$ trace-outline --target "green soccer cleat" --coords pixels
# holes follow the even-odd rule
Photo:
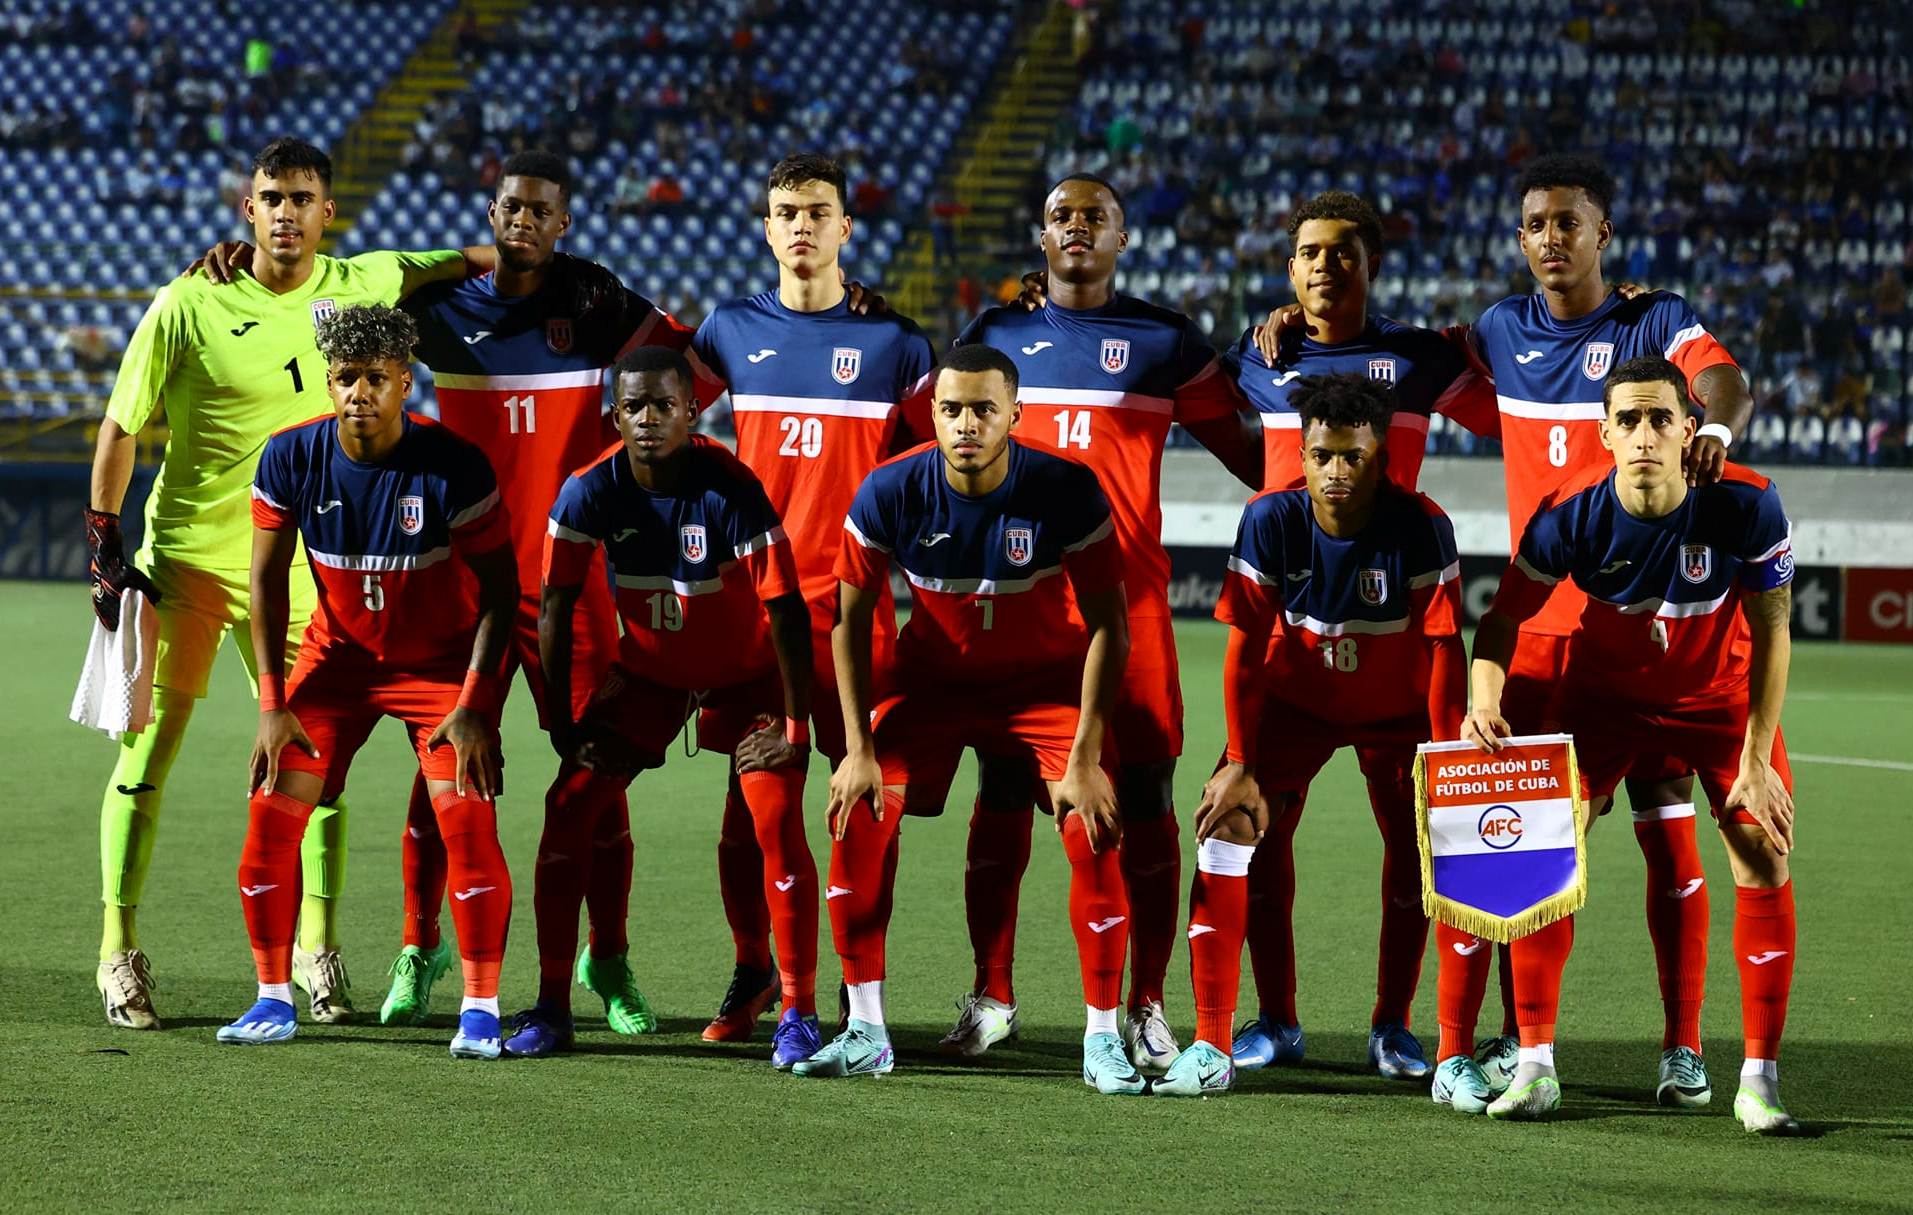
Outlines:
[[[1498,1095],[1509,1087],[1517,1070],[1520,1045],[1519,1039],[1510,1034],[1477,1041],[1473,1058],[1488,1082],[1491,1092]]]
[[[390,968],[392,983],[380,1009],[380,1024],[414,1026],[423,1025],[429,1016],[431,989],[435,982],[446,973],[452,963],[452,952],[447,942],[442,941],[430,951],[414,945],[405,946]]]
[[[851,1019],[844,1031],[810,1057],[793,1064],[790,1069],[792,1075],[809,1078],[839,1078],[853,1076],[881,1076],[890,1073],[894,1066],[894,1054],[884,1026]]]
[[[1666,1107],[1699,1108],[1707,1106],[1711,1099],[1711,1087],[1703,1058],[1698,1052],[1684,1046],[1677,1046],[1664,1052],[1660,1059],[1656,1098],[1658,1104]]]
[[[1150,1081],[1144,1078],[1132,1063],[1121,1038],[1112,1032],[1087,1035],[1084,1041],[1083,1082],[1103,1095],[1146,1095],[1150,1090]]]
[[[1519,1066],[1508,1088],[1486,1108],[1487,1117],[1498,1120],[1534,1121],[1543,1119],[1561,1108],[1562,1095],[1555,1068],[1529,1062]]]
[[[624,1035],[638,1035],[656,1032],[659,1020],[638,986],[624,953],[602,958],[592,957],[588,948],[580,954],[576,969],[576,982],[603,999],[608,1025],[614,1032]]]
[[[1197,1040],[1177,1055],[1160,1079],[1154,1081],[1151,1092],[1157,1096],[1180,1097],[1206,1097],[1227,1093],[1232,1087],[1235,1070],[1230,1054],[1205,1041]]]
[[[291,980],[294,984],[309,993],[311,1019],[318,1023],[345,1023],[357,1015],[349,995],[350,983],[340,952],[335,949],[307,952],[295,944],[292,956]]]
[[[1485,1113],[1496,1095],[1479,1065],[1469,1055],[1455,1055],[1439,1062],[1431,1086],[1431,1098],[1435,1103],[1448,1105],[1459,1113],[1475,1115]]]
[[[1802,1125],[1780,1105],[1776,1081],[1763,1077],[1751,1077],[1743,1075],[1733,1106],[1735,1115],[1747,1132],[1771,1136],[1789,1136],[1801,1133]]]

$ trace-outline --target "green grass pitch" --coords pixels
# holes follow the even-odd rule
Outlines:
[[[1797,647],[1785,734],[1797,754],[1893,761],[1900,769],[1798,760],[1800,955],[1783,1065],[1785,1098],[1816,1132],[1806,1141],[1757,1141],[1729,1116],[1740,1052],[1727,861],[1716,839],[1704,840],[1715,918],[1705,1030],[1717,1096],[1705,1114],[1669,1114],[1651,1105],[1661,1016],[1641,908],[1642,863],[1625,821],[1605,821],[1591,839],[1592,890],[1567,980],[1559,1056],[1567,1102],[1558,1122],[1504,1126],[1433,1107],[1424,1084],[1386,1084],[1366,1072],[1363,1049],[1372,994],[1379,842],[1346,751],[1317,782],[1298,845],[1301,886],[1296,909],[1308,1065],[1243,1076],[1234,1095],[1208,1102],[1098,1098],[1079,1082],[1081,1014],[1060,846],[1040,833],[1023,900],[1019,977],[1025,1036],[974,1065],[951,1065],[933,1051],[970,976],[960,890],[967,772],[945,818],[908,824],[889,957],[899,1068],[885,1080],[807,1084],[771,1070],[765,1044],[712,1048],[696,1038],[729,977],[730,953],[712,862],[723,774],[717,757],[679,758],[634,784],[633,957],[665,1032],[627,1040],[585,1021],[577,1054],[535,1063],[457,1063],[446,1056],[457,977],[442,985],[435,1024],[419,1029],[309,1026],[281,1049],[220,1049],[212,1030],[252,1000],[252,979],[233,875],[244,819],[244,766],[255,719],[233,654],[225,654],[173,776],[140,930],[156,965],[165,1032],[140,1035],[105,1027],[92,984],[98,919],[97,806],[112,747],[64,720],[89,620],[81,587],[0,583],[7,621],[4,838],[0,861],[0,1209],[390,1209],[1007,1209],[1482,1209],[1489,1207],[1913,1210],[1913,917],[1908,914],[1907,740],[1913,737],[1913,651],[1809,644]],[[352,844],[344,945],[361,1010],[377,1010],[398,930],[398,844],[409,757],[396,726],[379,730],[351,774]],[[511,789],[500,814],[520,891],[503,993],[507,1009],[527,1003],[535,987],[530,879],[545,783],[555,766],[520,687],[505,725]],[[1187,810],[1221,741],[1219,625],[1179,625],[1190,741],[1177,792]],[[1182,951],[1171,968],[1171,1021],[1186,1036],[1194,1020]],[[1428,960],[1414,1022],[1433,1049],[1434,961]],[[812,844],[823,864],[822,765],[811,769]],[[836,982],[826,926],[823,990]]]

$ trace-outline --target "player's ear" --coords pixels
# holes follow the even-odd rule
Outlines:
[[[1613,235],[1613,226],[1611,220],[1605,217],[1601,220],[1598,230],[1597,249],[1602,250],[1608,247]]]
[[[1126,228],[1119,230],[1116,247],[1117,253],[1125,252],[1129,239],[1129,234]]]
[[[1610,430],[1610,416],[1604,404],[1604,411],[1599,424],[1599,435],[1601,444],[1604,450],[1613,452],[1615,447]]]
[[[560,213],[558,229],[555,235],[555,239],[561,239],[569,232],[572,222],[572,215],[567,204]]]
[[[337,208],[336,200],[328,195],[322,205],[322,226],[329,226],[335,217]]]
[[[1367,279],[1371,283],[1377,280],[1381,267],[1382,253],[1369,253],[1367,257]]]

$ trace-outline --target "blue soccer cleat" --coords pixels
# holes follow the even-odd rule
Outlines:
[[[1401,1022],[1387,1022],[1371,1028],[1368,1045],[1369,1060],[1384,1079],[1399,1080],[1424,1080],[1430,1075],[1431,1067],[1418,1040]]]
[[[460,1015],[458,1031],[451,1041],[449,1049],[452,1057],[474,1059],[498,1059],[502,1052],[500,1018],[494,1013],[481,1009],[466,1009]]]
[[[793,1008],[784,1011],[773,1035],[772,1064],[780,1070],[810,1058],[820,1050],[823,1044],[818,1018],[815,1014],[801,1015]]]
[[[546,1056],[570,1049],[574,1041],[574,1022],[569,1012],[559,1013],[536,1006],[515,1014],[511,1022],[513,1032],[502,1044],[503,1053],[514,1057],[533,1058]]]
[[[1282,1025],[1265,1014],[1239,1027],[1231,1046],[1232,1061],[1238,1070],[1257,1070],[1268,1066],[1298,1064],[1303,1061],[1305,1054],[1305,1041],[1302,1028],[1298,1025]]]
[[[253,1045],[287,1042],[295,1036],[297,1027],[296,1010],[290,1002],[275,999],[261,998],[235,1021],[220,1028],[215,1035],[219,1043]]]
[[[791,1074],[804,1077],[833,1078],[864,1075],[877,1076],[888,1074],[894,1068],[894,1058],[886,1027],[851,1018],[843,1032],[809,1057],[790,1065]]]

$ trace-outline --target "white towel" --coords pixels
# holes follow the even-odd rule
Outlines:
[[[130,589],[123,594],[120,628],[109,631],[95,618],[69,719],[117,739],[126,733],[137,733],[153,721],[154,668],[159,625],[156,610],[143,593]]]

